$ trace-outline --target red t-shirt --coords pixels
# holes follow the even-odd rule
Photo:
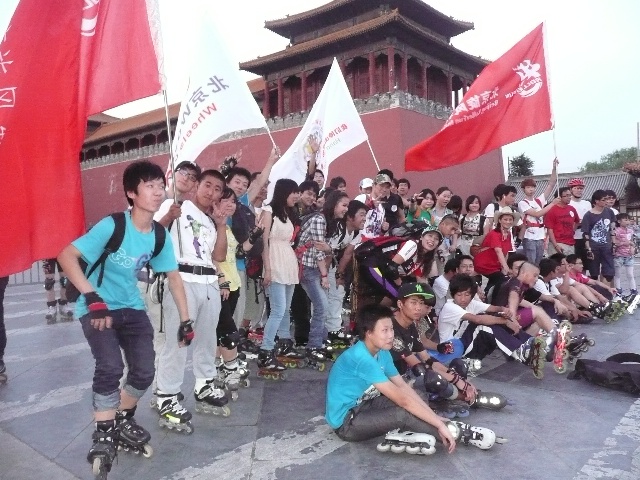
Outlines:
[[[504,240],[502,233],[492,229],[486,236],[481,246],[483,248],[490,247],[479,252],[474,258],[474,268],[476,272],[484,275],[488,275],[502,270],[495,248],[500,247],[506,258],[513,247],[511,236],[509,233]]]
[[[574,232],[574,224],[580,225],[579,215],[573,206],[569,205],[562,207],[555,205],[547,213],[544,218],[545,226],[549,229],[553,229],[554,236],[556,242],[568,245],[575,245]]]

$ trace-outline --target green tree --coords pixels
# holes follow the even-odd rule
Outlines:
[[[509,177],[516,177],[533,176],[533,161],[523,153],[519,155],[514,157],[509,160]]]
[[[585,163],[580,169],[580,172],[587,173],[591,173],[621,169],[625,163],[635,162],[637,157],[637,152],[635,147],[631,147],[627,148],[623,148],[602,156],[599,161],[593,161]]]

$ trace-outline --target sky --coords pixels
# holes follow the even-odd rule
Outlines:
[[[545,132],[503,147],[503,159],[523,153],[534,160],[534,174],[548,174],[555,153],[559,159],[559,172],[573,172],[588,161],[598,160],[601,156],[620,148],[635,147],[637,143],[637,123],[640,119],[640,95],[633,90],[640,77],[638,50],[640,46],[640,0],[542,0],[523,2],[500,0],[428,0],[431,6],[452,17],[474,23],[475,28],[452,39],[452,45],[466,52],[490,60],[496,59],[542,22],[546,22],[546,51],[551,90],[552,107],[556,127],[554,132]],[[289,41],[264,28],[264,21],[277,19],[325,4],[328,0],[238,0],[231,2],[209,2],[210,7],[232,57],[240,63],[284,49]],[[198,15],[202,14],[195,0],[160,0],[168,99],[170,103],[180,102],[187,87],[192,33],[196,28]],[[107,113],[120,117],[126,117],[163,106],[163,98],[159,95],[114,109]],[[247,81],[256,76],[245,72]]]

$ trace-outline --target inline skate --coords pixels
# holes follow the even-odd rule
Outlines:
[[[351,334],[345,331],[344,328],[333,332],[328,332],[327,342],[327,346],[331,347],[331,351],[343,350],[349,347],[354,343],[355,337]]]
[[[0,359],[0,385],[3,385],[7,383],[8,379],[8,377],[6,371],[6,366],[3,360],[4,359]]]
[[[301,353],[294,348],[293,340],[289,339],[282,339],[277,341],[277,344],[275,350],[277,360],[283,364],[287,368],[304,368],[307,364],[305,355]]]
[[[179,403],[183,398],[182,394],[165,394],[157,393],[157,398],[155,406],[160,416],[158,423],[160,427],[166,428],[169,430],[175,430],[181,433],[189,434],[193,433],[194,429],[191,422],[192,414]]]
[[[569,335],[572,330],[572,324],[568,321],[564,320],[556,330],[557,336],[557,341],[555,347],[555,352],[553,356],[554,369],[557,373],[561,374],[565,373],[567,368],[566,361],[569,356],[567,345],[569,339]]]
[[[224,362],[219,368],[219,377],[222,383],[222,388],[226,389],[230,393],[232,401],[236,401],[238,397],[238,391],[241,386],[247,387],[249,386],[248,371],[241,369],[240,365],[237,359],[230,362]]]
[[[260,350],[257,363],[258,365],[258,369],[257,376],[262,378],[274,380],[284,380],[285,376],[283,372],[287,368],[276,357],[274,351]]]
[[[53,300],[55,301],[49,302],[47,302],[47,312],[45,316],[46,322],[49,325],[57,323],[57,301]]]
[[[571,363],[582,355],[582,353],[587,352],[590,346],[595,346],[595,340],[589,338],[583,333],[580,334],[575,336],[571,336],[568,341],[566,346],[568,353],[568,362]]]
[[[74,314],[67,301],[58,300],[58,309],[60,316],[61,322],[68,322],[73,321],[73,316]]]
[[[134,417],[136,406],[130,409],[120,410],[116,412],[116,425],[118,433],[117,438],[117,446],[118,450],[131,451],[136,454],[141,454],[146,458],[150,458],[153,454],[153,449],[148,443],[151,438],[150,433],[136,422]]]
[[[217,387],[215,383],[215,379],[211,379],[206,381],[205,385],[199,388],[194,389],[194,396],[196,401],[195,410],[198,413],[221,415],[226,417],[230,415],[231,411],[227,405],[228,399],[223,389]]]
[[[506,443],[506,439],[496,436],[495,432],[487,428],[474,426],[457,421],[449,421],[446,424],[456,441],[459,441],[465,445],[471,445],[483,450],[487,450],[493,447],[494,443]]]
[[[378,452],[387,452],[400,453],[405,452],[412,454],[430,455],[436,452],[435,445],[437,440],[433,435],[408,431],[404,431],[400,432],[398,428],[387,433],[383,442],[377,445]]]
[[[306,351],[307,365],[311,368],[315,369],[321,372],[325,370],[327,361],[331,360],[331,353],[323,348],[307,348]]]
[[[512,353],[513,358],[532,368],[534,377],[538,379],[542,379],[544,374],[543,372],[545,363],[546,351],[546,342],[543,337],[533,337],[530,338]]]
[[[110,471],[114,460],[117,454],[117,441],[118,433],[115,420],[108,420],[106,421],[100,421],[96,422],[96,429],[92,436],[93,444],[88,453],[87,458],[88,462],[92,464],[92,470],[94,475],[97,480],[107,480],[107,475]]]

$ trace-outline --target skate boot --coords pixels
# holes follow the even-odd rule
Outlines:
[[[456,440],[459,441],[465,445],[472,445],[484,450],[488,450],[496,443],[505,443],[507,440],[496,436],[495,432],[487,428],[474,426],[457,421],[450,421],[445,423]]]
[[[174,429],[178,432],[189,434],[193,433],[194,429],[191,423],[192,414],[180,404],[182,393],[176,395],[172,394],[167,394],[157,393],[157,400],[156,407],[160,415],[159,426],[172,430]]]
[[[631,290],[631,291],[630,295],[626,297],[627,304],[628,304],[626,308],[627,313],[632,314],[633,314],[637,307],[640,302],[640,295],[638,295],[637,290]]]
[[[588,351],[589,347],[595,345],[595,340],[589,338],[583,333],[575,336],[571,336],[567,343],[566,348],[568,352],[568,362],[573,363],[574,359],[579,358],[583,353]]]
[[[506,405],[510,405],[514,404],[503,395],[498,393],[491,392],[487,392],[478,390],[477,395],[471,405],[472,408],[483,408],[496,411],[503,409]]]
[[[405,452],[412,454],[430,455],[435,453],[436,438],[430,434],[407,431],[400,432],[398,428],[387,433],[383,442],[379,443],[376,448],[380,452],[386,452],[390,451],[394,453],[400,453]]]
[[[540,337],[534,337],[530,338],[512,353],[512,357],[533,369],[534,376],[539,379],[543,378],[543,370],[545,362],[545,350],[546,342]]]
[[[545,359],[547,363],[553,361],[555,354],[556,346],[558,342],[558,328],[554,328],[548,332],[544,332],[540,337],[544,338],[545,344]]]
[[[331,354],[322,348],[306,348],[306,356],[309,367],[317,370],[321,372],[325,370],[326,366],[325,363],[331,359]]]
[[[332,351],[337,350],[343,350],[351,346],[354,340],[354,336],[343,329],[331,332],[328,332],[327,344],[332,347]]]
[[[98,480],[106,480],[108,472],[110,472],[112,465],[117,453],[117,440],[118,432],[116,428],[116,423],[113,419],[106,421],[100,421],[96,422],[96,429],[92,436],[93,444],[87,455],[88,462],[92,464],[93,473]]]
[[[48,324],[55,324],[57,321],[57,306],[56,308],[57,302],[55,301],[51,302],[47,302],[47,312],[45,316],[46,322]]]
[[[450,420],[456,418],[465,418],[469,416],[469,404],[463,401],[446,399],[440,397],[436,395],[430,395],[429,401],[429,405],[435,413]]]
[[[264,330],[262,327],[258,327],[254,329],[251,329],[248,331],[247,338],[252,341],[258,346],[262,344]]]
[[[195,409],[197,413],[201,413],[217,415],[221,415],[226,417],[230,415],[231,411],[227,405],[228,399],[223,389],[217,388],[214,382],[214,378],[206,381],[205,385],[198,389],[194,390],[196,405]]]
[[[256,376],[267,379],[276,380],[283,380],[285,377],[283,373],[286,369],[285,365],[278,361],[273,350],[268,351],[264,350],[260,350],[257,363],[259,369]]]
[[[555,352],[553,357],[554,369],[557,373],[561,374],[565,373],[567,368],[566,361],[569,356],[566,346],[569,339],[569,335],[572,330],[571,322],[564,320],[557,329],[557,342],[555,348]]]
[[[238,397],[238,391],[241,385],[244,381],[241,376],[240,368],[237,359],[232,360],[234,361],[226,362],[218,369],[219,376],[223,383],[223,388],[227,390],[230,394],[232,401],[236,401]]]
[[[6,371],[6,366],[2,358],[0,358],[0,385],[3,385],[7,383],[8,377]]]
[[[73,321],[73,311],[70,307],[67,301],[58,300],[58,310],[60,315],[61,321],[66,322]]]
[[[482,364],[481,360],[477,359],[468,358],[464,358],[462,359],[467,366],[468,371],[467,374],[470,377],[476,377],[481,369],[482,368]]]
[[[284,364],[285,368],[301,368],[305,367],[307,363],[306,360],[305,355],[296,350],[291,339],[281,339],[283,340],[278,340],[275,351],[277,360]]]
[[[134,416],[136,408],[135,405],[132,409],[120,410],[116,412],[116,427],[118,431],[118,435],[117,448],[126,451],[132,451],[136,454],[141,454],[146,458],[150,458],[153,454],[153,449],[148,443],[151,438],[150,433],[145,429],[136,423]]]

